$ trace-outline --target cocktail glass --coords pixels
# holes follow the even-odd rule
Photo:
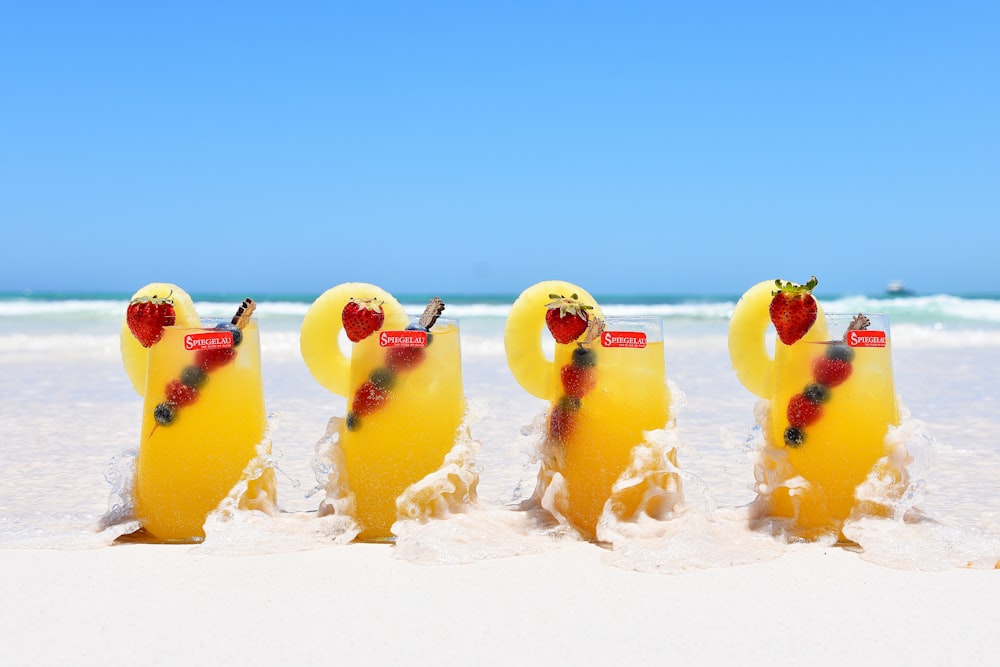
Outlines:
[[[768,402],[763,428],[765,443],[756,466],[758,493],[750,514],[753,525],[780,528],[797,538],[814,539],[830,533],[843,541],[842,526],[856,512],[885,517],[890,511],[887,503],[905,487],[905,469],[890,460],[890,448],[885,440],[890,428],[899,422],[891,359],[891,340],[887,315],[866,313],[850,315],[825,313],[820,309],[815,323],[803,338],[789,346],[776,339],[773,359],[766,354],[764,327],[749,325],[750,318],[734,317],[730,330],[730,349],[734,367],[746,387]],[[858,499],[857,488],[872,475],[880,477],[887,490],[883,503]]]
[[[547,280],[524,291],[515,303],[508,318],[505,335],[508,364],[517,381],[530,393],[549,402],[546,431],[541,447],[541,464],[536,494],[545,508],[564,520],[586,538],[596,539],[599,520],[607,507],[623,521],[635,517],[650,495],[650,481],[671,489],[674,499],[680,498],[680,477],[664,469],[652,471],[643,480],[616,492],[615,485],[633,462],[636,447],[648,446],[646,432],[668,426],[670,397],[666,383],[662,321],[659,317],[605,318],[592,296],[573,284]],[[555,295],[571,295],[592,308],[590,330],[566,345],[556,342],[551,361],[543,350],[546,304]],[[669,452],[670,466],[676,466],[675,452]]]
[[[148,349],[141,441],[136,464],[135,491],[136,513],[146,531],[157,539],[170,542],[202,541],[206,516],[234,489],[251,460],[271,447],[264,441],[266,429],[257,320],[250,318],[241,329],[228,321],[203,320],[199,327],[165,326],[162,339]],[[274,472],[269,467],[261,477],[250,481],[243,500],[252,504],[266,497],[274,502]]]
[[[336,470],[337,490],[327,486],[328,497],[353,496],[350,512],[361,528],[356,538],[361,541],[394,541],[391,527],[402,515],[397,505],[406,490],[440,469],[458,439],[465,412],[461,365],[459,325],[455,319],[438,318],[427,331],[420,324],[410,321],[396,300],[375,286],[361,283],[349,283],[331,289],[312,305],[304,323],[301,337],[303,355],[315,377],[326,387],[347,398],[347,415],[336,427],[342,470]],[[381,328],[362,340],[351,344],[349,356],[336,344],[341,329],[340,314],[349,298],[377,298],[383,304],[385,320]],[[434,516],[433,504],[442,500],[432,493],[412,501],[426,506],[428,516]]]
[[[644,432],[665,427],[669,418],[669,394],[666,384],[662,320],[658,317],[608,317],[603,332],[592,342],[556,346],[549,397],[550,406],[543,472],[560,473],[566,484],[566,503],[562,513],[581,534],[589,538],[595,537],[598,520],[612,494],[612,486],[631,463],[633,449],[645,442]],[[618,508],[620,514],[630,515],[630,508]]]

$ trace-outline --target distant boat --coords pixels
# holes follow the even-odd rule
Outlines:
[[[891,296],[908,296],[913,295],[913,292],[908,289],[902,281],[898,280],[891,280],[886,287],[886,293]]]

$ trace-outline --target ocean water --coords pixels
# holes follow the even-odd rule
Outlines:
[[[114,488],[139,440],[141,399],[132,388],[120,363],[119,334],[128,294],[0,294],[0,548],[106,548],[122,530],[100,529],[115,496]],[[1000,422],[995,389],[1000,360],[1000,297],[941,295],[896,297],[858,295],[820,296],[826,311],[884,312],[890,316],[896,388],[906,417],[900,434],[912,456],[906,519],[857,522],[850,536],[862,545],[859,556],[890,566],[924,569],[993,566],[1000,557]],[[727,354],[727,320],[738,296],[596,295],[607,315],[655,315],[663,317],[668,377],[674,393],[679,466],[685,477],[685,512],[672,520],[645,525],[615,541],[607,556],[609,565],[654,572],[723,566],[781,556],[791,546],[746,528],[746,507],[754,499],[755,398],[737,382]],[[444,295],[447,315],[461,322],[463,374],[479,481],[479,503],[443,521],[400,524],[394,555],[420,562],[447,563],[539,552],[578,538],[523,507],[535,484],[537,435],[530,430],[547,406],[522,390],[507,370],[503,346],[503,324],[515,295]],[[265,393],[277,470],[279,516],[214,516],[200,552],[278,551],[311,548],[337,540],[315,515],[323,495],[312,466],[329,418],[345,414],[345,401],[315,383],[298,352],[298,329],[314,295],[283,296],[251,295],[258,301]],[[229,316],[244,295],[194,295],[200,316]],[[425,294],[400,298],[414,314],[423,309]]]

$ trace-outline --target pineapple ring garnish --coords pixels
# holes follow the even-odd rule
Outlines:
[[[769,310],[776,281],[772,279],[763,281],[749,288],[740,298],[733,310],[728,331],[728,344],[731,363],[740,382],[752,393],[762,398],[773,399],[775,388],[774,359],[767,347],[767,331],[772,326]],[[822,307],[817,303],[818,314],[816,322],[809,333],[808,339],[825,336],[826,327]]]
[[[553,372],[553,362],[546,357],[542,343],[544,335],[549,336],[545,323],[546,305],[552,301],[551,294],[577,294],[581,302],[594,306],[588,316],[604,319],[601,308],[590,294],[581,288],[565,281],[551,280],[537,283],[523,291],[512,306],[505,325],[504,342],[508,365],[515,378],[524,389],[538,398],[549,399],[548,393]]]
[[[141,298],[162,297],[170,296],[175,312],[175,327],[198,327],[201,323],[191,298],[183,289],[171,283],[151,283],[138,290],[128,301]],[[120,347],[124,367],[133,387],[141,397],[145,394],[149,350],[141,345],[129,328],[126,320],[123,316],[120,337]]]
[[[300,333],[300,351],[309,370],[318,383],[335,394],[346,397],[351,396],[350,379],[350,357],[341,350],[339,339],[343,326],[341,315],[344,307],[352,297],[358,299],[374,298],[382,301],[385,318],[381,328],[385,330],[404,329],[408,323],[408,318],[403,307],[391,294],[372,284],[359,283],[343,283],[327,290],[314,301],[305,314]]]

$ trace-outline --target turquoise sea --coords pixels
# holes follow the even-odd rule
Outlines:
[[[892,324],[963,331],[1000,329],[1000,294],[911,294],[900,296],[888,293],[826,295],[820,292],[817,296],[829,312],[865,311],[889,314]],[[43,327],[54,322],[71,323],[85,331],[94,331],[108,322],[119,321],[130,294],[107,292],[0,292],[0,333]],[[650,314],[664,317],[667,331],[672,325],[687,327],[724,325],[740,293],[711,295],[685,294],[595,294],[604,308],[620,314]],[[206,314],[226,313],[248,295],[259,304],[257,315],[262,322],[284,329],[298,324],[309,305],[319,294],[234,294],[193,292],[191,296]],[[418,312],[431,296],[441,296],[448,305],[449,316],[466,321],[504,319],[517,294],[444,294],[395,294],[408,309]]]

